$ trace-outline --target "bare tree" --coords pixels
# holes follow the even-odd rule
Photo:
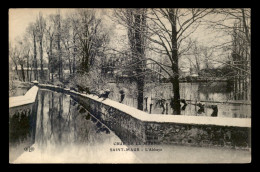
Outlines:
[[[75,46],[73,44],[73,33],[70,32],[74,32],[72,30],[70,18],[65,18],[62,22],[63,24],[61,29],[62,35],[61,40],[63,47],[64,45],[65,52],[63,54],[64,57],[67,57],[68,65],[70,73],[71,74],[72,74],[72,70],[73,64],[72,64],[73,62],[71,58],[71,54],[73,53]]]
[[[169,77],[172,84],[174,97],[173,97],[171,105],[175,114],[180,114],[180,100],[179,77],[179,57],[181,56],[191,48],[191,42],[187,42],[187,38],[197,29],[201,22],[201,19],[213,11],[213,9],[171,9],[165,8],[167,9],[151,9],[147,17],[149,21],[147,33],[147,39],[155,45],[149,49],[159,54],[167,56],[171,64],[164,64],[160,63],[155,59],[147,59],[155,62]],[[183,43],[186,41],[186,44]]]
[[[25,63],[27,69],[26,71],[26,75],[27,81],[31,82],[31,77],[32,73],[30,69],[31,66],[32,68],[32,53],[31,55],[32,50],[33,46],[32,48],[32,43],[30,39],[30,35],[29,37],[28,33],[24,33],[26,34],[23,36],[22,44],[23,50],[23,55],[25,59],[26,62]]]
[[[55,28],[55,16],[50,14],[46,20],[46,32],[45,36],[46,42],[46,48],[45,48],[47,52],[48,56],[48,69],[51,74],[51,78],[49,78],[53,83],[54,77],[53,79],[54,71],[54,64],[53,66],[54,60],[53,51]]]
[[[36,20],[36,25],[37,39],[39,43],[39,47],[40,61],[40,70],[41,68],[40,75],[40,79],[43,79],[43,38],[46,27],[46,22],[42,15],[42,14],[40,11],[38,18]]]
[[[197,73],[198,74],[202,74],[201,71],[203,69],[209,69],[213,68],[212,61],[210,61],[210,57],[211,59],[214,51],[214,50],[209,47],[199,44],[199,43],[196,39],[195,42],[194,40],[190,49],[186,54],[185,52],[185,57],[189,60],[190,66],[190,68],[195,68]]]
[[[90,68],[94,63],[95,56],[99,48],[100,44],[99,40],[104,38],[100,38],[98,37],[98,33],[100,29],[99,27],[101,23],[101,20],[96,18],[94,10],[90,9],[79,9],[74,16],[74,20],[72,20],[74,27],[75,25],[74,29],[76,30],[76,39],[78,39],[78,50],[81,56],[81,62],[80,69],[81,73],[85,73],[84,72],[88,73],[90,69]]]
[[[205,68],[207,69],[211,68],[210,58],[212,57],[214,51],[209,48],[211,47],[202,46],[201,49],[202,55],[204,59]]]
[[[18,62],[21,68],[22,80],[24,83],[25,81],[25,74],[24,67],[26,59],[26,53],[27,53],[25,49],[26,47],[23,46],[23,42],[19,42],[20,46],[18,51],[20,51],[18,57]]]
[[[37,52],[36,41],[37,33],[36,24],[34,23],[30,23],[28,27],[27,26],[27,31],[28,35],[32,38],[33,42],[33,62],[32,67],[34,70],[34,79],[38,80],[38,74],[37,67],[38,69],[37,60]]]
[[[76,72],[76,65],[77,67],[76,62],[77,62],[76,58],[78,54],[77,42],[76,39],[77,41],[78,31],[77,33],[78,28],[77,28],[79,24],[79,19],[78,21],[76,13],[74,13],[69,16],[68,17],[68,21],[69,19],[72,31],[71,36],[72,36],[72,40],[73,44],[72,42],[73,55],[72,70],[73,74],[77,73]]]
[[[188,55],[186,54],[187,57],[190,63],[190,72],[191,70],[191,69],[195,68],[197,73],[199,73],[201,68],[202,62],[201,64],[202,56],[201,47],[199,46],[197,41],[194,41],[192,46],[190,50],[191,51],[190,55]]]
[[[251,84],[251,10],[243,8],[238,8],[234,9],[217,9],[214,14],[223,17],[219,17],[214,20],[208,20],[207,23],[210,28],[216,31],[223,31],[225,36],[230,36],[232,39],[229,41],[216,46],[219,49],[223,49],[227,54],[230,58],[224,61],[219,61],[215,59],[210,59],[211,61],[215,61],[226,65],[233,69],[235,73],[233,77],[235,94],[235,99],[245,99],[249,100],[251,96],[250,90]]]
[[[9,48],[9,56],[11,60],[11,61],[14,65],[15,70],[18,78],[19,80],[18,65],[18,60],[17,55],[18,57],[19,53],[18,55],[19,51],[17,51],[17,47],[12,47],[10,43]]]
[[[146,15],[147,9],[142,9],[138,8],[140,9],[120,9],[114,10],[114,13],[117,18],[119,18],[119,23],[123,24],[127,28],[128,38],[129,43],[132,62],[132,64],[129,64],[130,68],[134,70],[136,74],[134,78],[135,78],[137,85],[137,101],[138,109],[143,110],[143,103],[144,95],[143,97],[144,89],[144,85],[145,75],[144,73],[146,68],[145,53],[145,48],[146,38],[144,34],[146,27]]]
[[[98,12],[93,9],[80,9],[71,14],[67,19],[67,22],[70,23],[70,27],[65,29],[64,26],[64,39],[63,44],[66,50],[67,46],[67,52],[69,56],[73,54],[73,60],[69,57],[69,66],[72,66],[73,80],[76,85],[81,87],[87,91],[91,89],[95,90],[103,87],[104,82],[101,76],[101,67],[102,59],[105,55],[106,47],[109,41],[108,31],[103,24],[101,19],[95,14]],[[77,74],[75,72],[77,66]]]
[[[23,40],[18,40],[18,43],[13,50],[11,47],[10,55],[12,60],[15,65],[15,69],[17,73],[18,77],[21,81],[25,82],[25,78],[26,78],[25,74],[24,67],[26,63],[28,50],[26,46],[25,47],[22,41]],[[21,79],[18,71],[18,66],[20,67],[21,71]]]
[[[56,36],[55,34],[56,38],[57,45],[58,61],[58,73],[59,81],[63,80],[63,63],[62,58],[61,43],[61,18],[60,11],[58,11],[56,16],[55,17],[55,23],[57,27],[56,28]]]

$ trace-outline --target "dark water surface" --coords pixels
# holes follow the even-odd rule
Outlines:
[[[38,103],[36,129],[35,138],[35,142],[32,146],[34,150],[31,152],[26,152],[19,156],[15,162],[78,162],[76,163],[85,162],[110,162],[111,158],[115,161],[120,161],[120,157],[107,155],[115,142],[122,142],[114,133],[92,116],[87,113],[83,108],[68,95],[47,90],[41,89],[38,93],[37,99]],[[128,157],[131,161],[135,159],[135,156],[130,152],[128,152]]]

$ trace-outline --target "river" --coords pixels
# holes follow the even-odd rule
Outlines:
[[[124,142],[123,138],[120,138],[112,131],[87,112],[76,102],[68,95],[43,89],[39,89],[36,104],[37,104],[36,123],[35,135],[28,134],[28,137],[35,137],[34,141],[30,147],[25,150],[21,140],[13,140],[16,144],[16,148],[23,151],[20,156],[15,157],[11,163],[168,163],[202,163],[245,162],[249,162],[251,158],[250,151],[240,151],[229,149],[208,148],[170,145],[120,145]],[[186,155],[189,151],[189,156]]]

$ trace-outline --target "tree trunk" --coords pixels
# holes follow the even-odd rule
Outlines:
[[[171,79],[172,88],[173,90],[173,94],[174,96],[172,101],[171,104],[173,110],[173,114],[178,115],[180,115],[180,111],[181,113],[180,108],[181,110],[180,99],[179,84],[179,79],[175,77]]]
[[[72,73],[72,69],[71,60],[69,58],[69,69],[71,75]]]
[[[15,64],[15,69],[18,79],[19,81],[20,79],[20,77],[19,76],[17,64]]]
[[[50,74],[50,54],[48,54],[48,69],[49,73],[48,76],[48,80],[50,80],[51,79]]]
[[[34,58],[33,62],[34,74],[34,80],[38,80],[38,74],[37,67],[38,69],[37,63],[37,59],[36,58],[37,54],[36,47],[36,37],[35,39],[36,36],[34,32]]]
[[[59,77],[59,81],[62,81],[63,79],[62,69],[63,67],[62,61],[61,50],[60,42],[60,38],[61,34],[60,36],[60,30],[61,26],[59,25],[61,25],[60,20],[60,16],[59,14],[58,29],[59,33],[58,34],[58,43],[57,41],[58,46],[58,50],[59,56],[58,54],[59,60],[59,69],[58,73]]]
[[[143,96],[144,88],[144,81],[143,77],[139,77],[137,81],[137,85],[138,93],[137,101],[138,107],[136,107],[140,110],[143,110],[143,104],[144,94]]]
[[[53,73],[53,67],[51,66],[53,66],[52,62],[53,64],[52,57],[53,59],[52,54],[52,39],[50,36],[50,48],[48,56],[48,64],[49,76],[49,80],[51,80],[50,72],[51,73]],[[53,83],[53,80],[52,81]]]
[[[28,51],[27,62],[27,81],[31,81],[29,79],[29,53]]]
[[[142,22],[141,14],[138,11],[136,15],[134,15],[135,19],[134,28],[135,28],[134,35],[135,42],[135,46],[134,46],[136,54],[138,55],[138,59],[139,63],[137,63],[136,74],[137,72],[137,84],[138,94],[137,101],[138,107],[136,107],[140,110],[143,110],[143,101],[144,95],[143,97],[144,89],[144,73],[145,64],[143,60],[144,58],[144,51],[142,48],[144,41],[142,41],[141,32],[142,29],[141,28],[143,27],[141,22]]]
[[[20,64],[21,68],[22,77],[22,81],[25,82],[25,74],[23,66],[23,64]]]
[[[33,65],[31,65],[31,69],[30,72],[31,70],[30,75],[30,80],[29,81],[31,82],[32,75],[33,69]]]
[[[242,13],[242,17],[243,21],[242,19],[243,23],[243,26],[245,30],[245,34],[246,36],[247,42],[251,49],[251,40],[249,34],[248,28],[246,22],[244,10],[243,8],[241,9]]]
[[[198,75],[200,71],[200,66],[198,57],[195,57],[196,61],[196,69]]]
[[[69,60],[69,66],[70,74],[72,74],[72,66],[70,58]]]
[[[58,74],[59,82],[61,79],[61,65],[62,67],[61,62],[60,49],[60,42],[58,37],[58,51],[59,55],[58,53],[59,65]]]
[[[75,72],[75,55],[73,55],[73,75]]]
[[[73,66],[72,71],[73,69],[73,75],[75,72],[75,54],[77,49],[75,47],[75,38],[74,29],[73,31],[73,47],[74,45],[73,50]]]
[[[171,44],[172,42],[172,56],[173,62],[174,62],[172,66],[173,76],[171,79],[171,81],[173,88],[173,94],[174,96],[172,104],[173,112],[173,114],[180,115],[180,107],[181,109],[180,101],[180,97],[179,80],[179,75],[178,58],[177,41],[177,34],[176,21],[173,8],[172,10],[171,8],[170,11],[169,16],[171,21],[172,35]]]
[[[42,81],[43,77],[43,50],[42,43],[42,39],[41,37],[40,44],[40,64],[41,62],[40,67],[41,69],[40,74],[40,78]]]
[[[89,71],[89,54],[87,48],[85,48],[85,50],[83,58],[83,69],[87,74]]]
[[[72,73],[72,68],[70,55],[69,48],[67,48],[67,51],[69,55],[68,57],[69,65],[69,69],[71,75]]]
[[[59,58],[59,68],[58,73],[59,77],[59,81],[62,81],[63,76],[62,73],[62,69],[63,67],[61,53],[60,42],[58,42],[58,46]]]

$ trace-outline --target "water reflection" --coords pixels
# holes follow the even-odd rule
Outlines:
[[[83,107],[73,100],[67,95],[59,93],[54,93],[50,91],[41,90],[40,99],[40,106],[38,110],[39,117],[37,128],[37,143],[44,146],[48,142],[52,142],[56,144],[56,145],[69,144],[87,143],[91,143],[93,140],[102,142],[107,137],[101,137],[101,135],[97,135],[93,133],[98,133],[101,131],[105,131],[102,133],[108,133],[107,130],[103,129],[100,122],[95,123],[90,120],[91,117]]]
[[[9,142],[12,144],[16,144],[22,142],[23,142],[28,139],[27,138],[31,136],[30,123],[30,115],[26,115],[23,111],[21,114],[17,113],[13,115],[10,119],[10,130],[9,135],[10,133]]]
[[[106,162],[101,155],[109,152],[110,147],[113,147],[113,142],[122,142],[113,132],[97,119],[93,116],[83,107],[75,101],[68,95],[46,90],[39,90],[38,95],[38,103],[36,128],[35,143],[34,142],[35,151],[29,155],[36,157],[36,160],[31,159],[31,161],[36,161],[45,162],[44,157],[49,158],[49,161],[53,162],[52,157],[61,158],[66,159],[71,162],[78,162],[82,161],[87,162],[93,161],[98,162],[102,160]],[[27,154],[25,153],[16,160],[16,162],[25,162]],[[85,152],[88,156],[73,158],[70,157],[75,156],[79,154],[79,151]],[[129,157],[133,158],[133,154]]]
[[[15,108],[10,111],[14,111],[15,112],[12,116],[12,113],[9,114],[9,157],[11,163],[13,161],[23,153],[25,148],[31,146],[35,141],[36,121],[37,117],[36,113],[37,111],[38,101],[36,100],[34,105],[31,104],[23,106],[16,110]]]

